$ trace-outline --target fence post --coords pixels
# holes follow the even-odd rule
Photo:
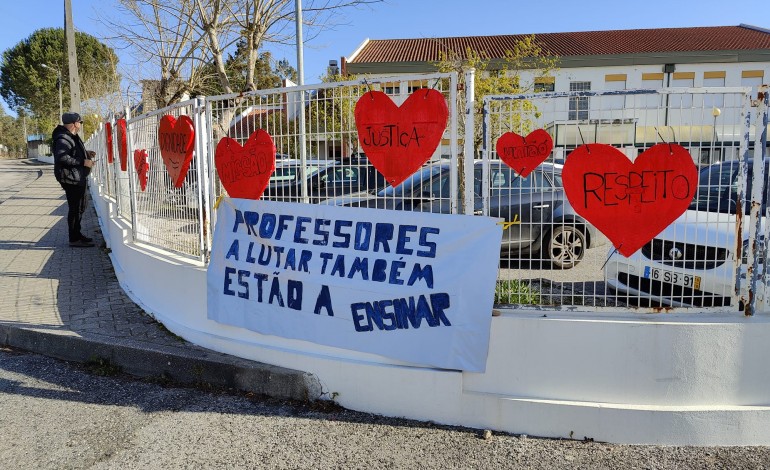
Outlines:
[[[763,310],[765,301],[765,286],[766,276],[764,272],[767,263],[765,246],[767,239],[762,236],[767,230],[762,230],[762,205],[767,183],[764,160],[766,152],[768,117],[768,86],[762,86],[759,90],[755,120],[755,132],[753,162],[753,171],[750,218],[752,225],[750,229],[748,246],[746,279],[749,285],[748,303],[745,307],[745,315],[752,315]]]
[[[131,228],[132,238],[135,242],[137,238],[137,203],[134,179],[135,175],[135,170],[133,162],[133,143],[132,134],[129,122],[130,118],[130,109],[126,107],[124,110],[124,117],[126,124],[126,157],[129,191],[129,196],[131,216]]]
[[[465,128],[463,160],[464,176],[465,180],[463,198],[464,196],[464,214],[472,215],[474,212],[474,197],[473,186],[475,149],[474,145],[475,125],[475,69],[469,67],[465,72]]]
[[[459,85],[458,75],[455,71],[450,74],[449,87],[450,119],[449,127],[450,137],[449,155],[451,164],[450,166],[450,194],[459,194],[459,188],[464,186],[458,180],[458,157],[460,153],[458,147],[458,109],[459,105],[458,101]],[[460,211],[459,206],[463,205],[460,198],[456,197],[452,197],[449,201],[451,214],[455,214]]]
[[[195,153],[198,164],[196,166],[198,185],[197,191],[199,212],[201,261],[205,263],[208,257],[211,237],[210,193],[209,166],[208,126],[207,123],[205,96],[197,98],[193,107],[195,134]]]

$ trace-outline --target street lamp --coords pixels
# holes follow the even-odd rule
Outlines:
[[[53,67],[46,64],[40,64],[43,68],[55,70],[57,73],[57,86],[59,94],[59,111],[60,123],[62,118],[63,112],[62,86],[62,80],[61,69]]]
[[[714,161],[715,153],[714,155],[715,149],[715,143],[717,139],[716,127],[716,123],[717,117],[721,114],[721,110],[717,107],[713,107],[712,111],[713,121],[713,131],[711,147],[710,154],[710,163],[717,163]]]

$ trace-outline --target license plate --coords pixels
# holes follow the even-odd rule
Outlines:
[[[679,273],[648,266],[645,266],[644,273],[644,278],[695,289],[700,291],[701,277],[688,274]]]

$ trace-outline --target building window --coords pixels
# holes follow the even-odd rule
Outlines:
[[[534,88],[534,92],[551,92],[555,91],[555,77],[539,77],[535,79]]]
[[[673,75],[670,86],[673,88],[690,88],[694,87],[694,72],[675,72]],[[693,94],[686,94],[678,93],[670,95],[669,107],[675,109],[687,109],[692,108],[693,102]]]
[[[764,78],[764,73],[760,70],[756,71],[742,71],[741,86],[750,87],[752,88],[751,95],[751,99],[753,100],[757,99],[758,89],[762,83]]]
[[[663,87],[664,73],[642,73],[642,88],[645,89],[661,90]],[[645,95],[642,99],[642,106],[649,109],[651,108],[656,109],[661,107],[662,103],[662,95],[656,94],[651,94],[649,95]]]
[[[605,76],[605,90],[613,91],[626,90],[626,74],[609,74]],[[604,108],[611,110],[619,110],[625,108],[625,95],[611,95],[604,97]]]
[[[400,93],[400,87],[399,83],[395,82],[388,82],[386,83],[382,83],[381,86],[382,91],[386,94],[391,95],[396,95]]]
[[[721,71],[717,71],[715,72],[704,72],[703,87],[725,87],[725,72]],[[721,92],[716,94],[706,94],[704,97],[704,108],[708,110],[715,107],[722,108],[724,104],[724,96]]]
[[[700,158],[699,162],[700,166],[705,166],[723,161],[722,158],[722,148],[700,148]]]
[[[408,85],[408,93],[411,94],[420,89],[427,88],[428,88],[428,84],[427,81],[410,81]]]
[[[589,97],[585,96],[576,96],[570,98],[569,105],[569,113],[568,120],[589,120]],[[581,81],[579,82],[570,82],[570,91],[590,91],[591,87],[591,82],[585,81]]]

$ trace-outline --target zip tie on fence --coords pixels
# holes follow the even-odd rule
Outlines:
[[[217,199],[214,205],[214,209],[217,210],[220,204],[224,198],[225,197],[224,194],[221,194]]]

